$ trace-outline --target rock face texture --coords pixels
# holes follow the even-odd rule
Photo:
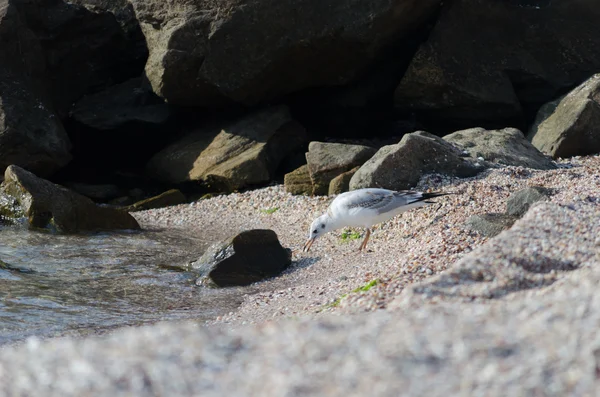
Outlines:
[[[122,211],[97,205],[88,198],[58,185],[37,177],[33,174],[19,167],[12,165],[6,169],[3,182],[0,186],[0,194],[3,195],[1,212],[4,217],[18,220],[23,217],[32,229],[43,229],[63,233],[91,232],[96,231],[122,229],[140,229],[139,224],[129,213]],[[10,206],[4,205],[7,203],[13,204]]]
[[[51,174],[65,165],[71,160],[70,149],[70,142],[61,122],[53,109],[52,104],[44,94],[44,67],[45,63],[39,40],[26,25],[18,11],[14,1],[6,1],[0,2],[0,45],[0,174],[9,164],[16,164],[44,176]]]
[[[600,255],[598,250],[600,223],[586,221],[600,217],[597,205],[580,203],[571,209],[553,204],[537,204],[511,229],[472,253],[441,275],[406,289],[394,303],[395,311],[380,311],[366,314],[313,319],[293,319],[231,329],[220,327],[199,327],[197,323],[161,324],[119,331],[105,338],[66,339],[41,342],[34,340],[22,346],[0,350],[0,391],[8,395],[48,395],[48,384],[53,384],[52,395],[89,394],[108,396],[123,394],[145,395],[159,390],[164,395],[193,395],[213,396],[257,394],[263,396],[355,396],[374,395],[388,397],[400,395],[446,397],[459,391],[465,395],[511,396],[527,394],[550,395],[597,395],[600,389],[597,378],[598,358]],[[570,259],[564,258],[564,247],[569,247]]]
[[[202,1],[177,0],[172,2],[131,0],[149,47],[149,57],[146,67],[146,73],[156,93],[172,104],[206,106],[230,102],[253,104],[289,93],[312,87],[342,85],[356,78],[388,46],[418,26],[436,10],[440,0],[337,0],[329,3],[316,0],[299,0],[291,1],[263,0],[248,2],[233,0]]]
[[[416,54],[395,93],[395,106],[413,111],[425,118],[467,128],[475,125],[498,128],[513,124],[513,120],[521,120],[524,111],[533,111],[600,70],[600,26],[596,22],[600,17],[600,9],[595,0],[578,0],[569,2],[545,1],[514,1],[459,0],[445,3],[435,27],[429,37]]]
[[[415,185],[424,174],[436,172],[463,177],[472,176],[485,169],[484,165],[476,160],[465,158],[460,149],[438,137],[423,131],[419,131],[414,133],[406,134],[397,145],[384,146],[353,175],[350,182],[350,190],[371,187],[377,187],[395,190],[409,189]]]
[[[284,178],[284,183],[286,192],[296,195],[312,195],[313,191],[313,187],[307,165],[306,164],[302,166],[291,172],[286,174]]]
[[[549,111],[554,104],[552,103],[541,109],[535,124],[528,135],[533,145],[541,151],[555,158],[592,154],[600,152],[600,74],[596,74],[576,88],[558,102],[553,111]]]
[[[458,131],[443,137],[443,139],[461,147],[469,153],[471,157],[476,158],[482,157],[486,162],[503,165],[516,166],[538,169],[554,169],[556,166],[551,159],[544,155],[531,144],[525,137],[522,132],[514,128],[507,128],[499,130],[486,130],[482,128],[473,128],[468,130]]]
[[[210,247],[201,258],[191,264],[192,269],[199,273],[200,277],[198,283],[207,283],[221,287],[247,285],[271,277],[278,275],[291,264],[291,251],[282,247],[275,232],[271,230],[254,229],[245,231],[229,239],[225,240]]]
[[[259,111],[231,123],[201,129],[183,138],[155,155],[148,164],[148,174],[169,183],[180,183],[188,181],[202,181],[216,190],[229,191],[250,185],[268,182],[284,157],[303,144],[306,139],[304,128],[292,119],[286,107],[278,106]]]
[[[46,86],[54,107],[62,118],[66,116],[72,104],[85,94],[122,82],[130,78],[139,76],[147,56],[144,40],[130,4],[125,0],[67,0],[8,0],[10,4],[15,4],[27,25],[39,40],[39,46],[43,60]],[[31,51],[23,46],[25,52]]]

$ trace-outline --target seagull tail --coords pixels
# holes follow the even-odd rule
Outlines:
[[[430,192],[426,193],[422,193],[421,197],[418,201],[424,201],[427,203],[436,203],[431,201],[426,201],[429,199],[441,196],[455,194],[457,193],[449,192]]]

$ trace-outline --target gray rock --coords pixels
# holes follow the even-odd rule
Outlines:
[[[552,161],[533,146],[525,137],[522,132],[514,128],[506,128],[499,130],[486,130],[482,128],[473,128],[457,132],[444,136],[444,140],[455,144],[463,148],[474,158],[482,157],[486,162],[512,166],[520,166],[537,169],[555,169],[556,165]]]
[[[296,195],[312,195],[313,191],[313,187],[307,165],[306,164],[289,173],[285,174],[284,179],[284,185],[286,192]]]
[[[497,213],[486,213],[488,214],[474,215],[468,218],[465,225],[471,230],[475,231],[487,237],[493,237],[512,226],[519,217],[520,216]]]
[[[147,169],[149,175],[167,183],[180,183],[190,181],[201,181],[217,191],[232,191],[245,186],[263,183],[270,181],[282,159],[306,142],[306,133],[304,128],[291,118],[288,108],[284,106],[276,106],[252,113],[233,122],[219,123],[215,126],[200,128],[159,152],[148,162]]]
[[[486,127],[510,125],[522,120],[525,113],[555,98],[563,91],[580,83],[582,78],[600,69],[600,10],[595,0],[579,0],[576,5],[569,2],[549,1],[500,1],[458,0],[452,2],[452,6],[443,8],[426,42],[421,45],[396,90],[394,99],[397,107],[415,112],[417,116],[461,128],[469,128],[475,124]],[[576,24],[582,28],[573,29]],[[525,36],[533,40],[524,40]]]
[[[563,98],[553,112],[530,131],[528,137],[536,148],[554,158],[593,154],[600,152],[600,74],[596,74],[576,88]],[[548,108],[539,111],[546,113]],[[542,118],[543,114],[539,114],[538,119]]]
[[[201,258],[190,264],[191,268],[198,272],[200,276],[198,283],[202,284],[206,283],[220,287],[248,285],[261,280],[278,275],[291,264],[291,250],[282,247],[275,232],[271,230],[254,229],[242,232],[235,236],[219,243],[213,245],[205,252]]]
[[[74,102],[81,98],[84,94],[94,92],[139,75],[143,67],[148,54],[142,33],[134,15],[131,5],[125,0],[64,0],[48,1],[44,0],[18,1],[10,0],[17,6],[25,22],[40,40],[40,46],[44,59],[46,83],[53,106],[61,117],[66,117]],[[23,46],[24,51],[29,51],[28,47]]]
[[[353,175],[357,172],[360,167],[356,167],[348,171],[343,173],[332,179],[329,185],[328,195],[335,195],[343,193],[349,191],[350,181]]]
[[[376,149],[368,146],[360,145],[353,145],[338,143],[329,143],[312,141],[309,145],[309,150],[306,155],[309,173],[313,184],[313,195],[326,195],[329,189],[329,185],[332,179],[343,173],[363,164],[375,154]]]
[[[507,205],[506,214],[520,217],[524,215],[532,204],[536,202],[548,199],[551,193],[550,189],[539,186],[533,186],[518,191],[510,195],[507,201]]]
[[[131,125],[133,123],[145,125],[157,125],[164,124],[172,113],[169,106],[152,92],[150,88],[143,83],[142,78],[138,77],[108,88],[100,92],[85,96],[75,104],[71,113],[72,118],[85,125],[98,130],[109,130]]]
[[[421,177],[428,173],[440,173],[462,177],[474,176],[485,168],[485,163],[463,157],[463,152],[451,144],[436,136],[423,131],[418,131],[403,136],[399,143],[382,147],[374,156],[359,168],[350,181],[350,190],[371,187],[377,187],[398,190],[408,189],[416,185]]]
[[[53,110],[51,102],[47,100],[44,90],[44,59],[39,42],[31,30],[26,27],[16,8],[16,1],[5,1],[0,8],[0,51],[0,175],[11,164],[15,164],[47,177],[64,166],[71,160],[69,139],[58,116]]]
[[[351,1],[345,0],[327,3],[317,0],[300,0],[291,3],[271,0],[244,2],[233,0],[226,1],[180,0],[166,2],[158,0],[131,0],[146,38],[150,53],[146,68],[146,73],[156,93],[175,105],[209,106],[233,101],[245,104],[256,104],[282,95],[312,87],[344,85],[358,77],[383,51],[418,27],[436,10],[441,0],[365,0]]]
[[[0,214],[15,219],[25,218],[28,225],[33,229],[44,229],[64,233],[71,233],[123,229],[139,229],[139,223],[128,213],[115,209],[97,205],[88,198],[77,193],[38,177],[31,173],[17,166],[11,165],[6,169],[3,182],[0,186],[0,193],[5,199],[0,201]],[[7,197],[15,204],[8,208],[4,205]]]

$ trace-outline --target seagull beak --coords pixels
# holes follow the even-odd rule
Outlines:
[[[308,239],[304,246],[303,250],[304,252],[308,252],[313,244],[315,240],[315,238],[311,238],[309,239]]]

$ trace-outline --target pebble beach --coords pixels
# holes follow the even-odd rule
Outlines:
[[[504,212],[507,198],[516,191],[531,186],[541,186],[552,190],[551,202],[561,205],[569,205],[579,202],[600,204],[600,156],[589,156],[557,161],[558,169],[547,171],[512,166],[489,169],[472,178],[461,179],[432,174],[422,178],[416,190],[451,192],[455,194],[436,198],[434,204],[407,212],[375,227],[367,251],[359,254],[358,249],[364,230],[337,230],[318,239],[309,253],[302,253],[301,248],[306,239],[310,222],[326,210],[333,197],[292,196],[284,191],[283,184],[201,200],[188,204],[134,213],[143,228],[177,228],[198,237],[209,235],[214,239],[226,237],[240,231],[255,228],[268,228],[276,232],[283,246],[293,249],[293,264],[283,275],[253,285],[238,310],[212,320],[208,324],[226,324],[231,327],[283,318],[319,317],[384,309],[409,286],[444,272],[464,256],[487,242],[487,238],[467,229],[465,222],[470,215]]]

